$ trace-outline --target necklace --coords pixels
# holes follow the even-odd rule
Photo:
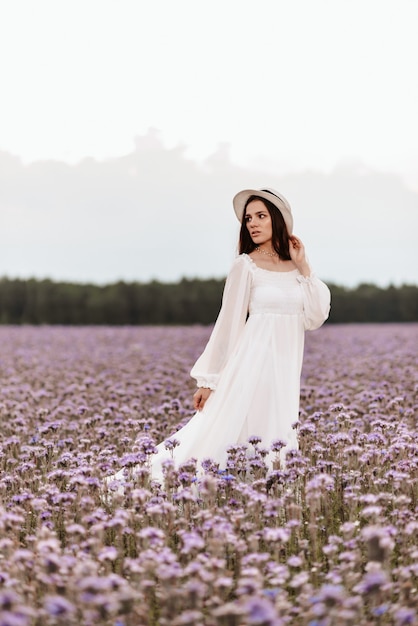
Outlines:
[[[268,252],[262,249],[258,246],[254,249],[258,252],[267,256],[272,257],[278,256],[277,252]]]

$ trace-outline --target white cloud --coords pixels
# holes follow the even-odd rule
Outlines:
[[[0,272],[99,281],[156,277],[172,281],[183,275],[224,275],[232,259],[237,229],[230,206],[232,196],[240,187],[269,185],[284,190],[294,206],[296,223],[320,276],[347,284],[369,279],[378,283],[416,281],[417,258],[412,234],[416,231],[418,180],[418,124],[418,83],[416,76],[418,3],[407,0],[262,0],[160,1],[130,0],[17,0],[0,5],[0,76],[2,86],[0,140],[4,153],[0,161],[0,216],[5,243],[1,251]],[[133,153],[132,136],[143,135],[150,126],[161,129],[164,146],[157,135],[144,137]],[[9,154],[21,155],[22,163]]]
[[[148,281],[152,278],[170,281],[186,276],[208,277],[225,275],[234,256],[238,227],[231,205],[232,196],[241,188],[270,186],[281,190],[291,202],[295,216],[295,230],[304,240],[310,258],[318,274],[325,279],[342,284],[356,284],[362,281],[371,281],[379,284],[417,282],[417,258],[415,236],[418,219],[418,193],[409,190],[398,176],[378,173],[357,162],[345,162],[329,174],[309,171],[277,176],[251,169],[239,168],[231,162],[225,145],[202,165],[186,157],[183,147],[166,149],[153,131],[146,136],[137,138],[136,150],[126,156],[104,161],[89,159],[73,165],[53,161],[24,164],[7,153],[2,154],[0,160],[0,210],[4,243],[0,263],[0,274],[46,277],[83,281],[107,282],[119,279]]]
[[[22,155],[23,159],[56,158],[74,162],[87,155],[99,158],[124,155],[131,150],[131,137],[153,126],[161,129],[169,146],[184,140],[192,157],[205,158],[222,141],[230,144],[233,162],[245,165],[268,160],[274,168],[281,164],[294,171],[309,167],[329,172],[341,158],[356,156],[373,168],[393,170],[418,189],[417,123],[418,83],[416,76],[418,3],[407,0],[292,0],[258,0],[171,1],[115,0],[20,0],[2,4],[0,19],[0,49],[2,88],[0,126],[1,148]]]

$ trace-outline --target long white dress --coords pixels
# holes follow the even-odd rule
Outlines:
[[[300,383],[304,344],[304,331],[319,328],[328,316],[330,307],[330,293],[328,287],[314,275],[305,278],[296,270],[281,272],[262,269],[245,253],[235,259],[226,281],[221,309],[206,348],[191,370],[191,376],[195,378],[199,387],[209,387],[213,390],[202,411],[196,413],[183,428],[171,435],[181,444],[172,451],[166,450],[164,441],[157,446],[158,453],[152,457],[152,476],[157,479],[162,477],[162,462],[173,457],[176,466],[192,457],[198,460],[198,469],[202,460],[211,459],[224,468],[227,457],[227,448],[232,444],[248,442],[248,438],[253,435],[261,437],[263,446],[269,447],[273,440],[285,440],[287,449],[297,447],[297,435],[292,425],[298,420]],[[112,478],[123,479],[122,470]]]

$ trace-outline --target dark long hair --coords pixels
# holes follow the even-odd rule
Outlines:
[[[239,254],[252,252],[257,247],[251,238],[245,219],[246,209],[249,203],[255,200],[261,200],[270,214],[272,225],[272,243],[273,247],[281,260],[291,260],[289,249],[289,236],[285,222],[281,212],[275,205],[268,200],[255,195],[248,198],[244,208],[239,237]]]

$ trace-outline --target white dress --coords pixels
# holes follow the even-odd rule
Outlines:
[[[198,387],[209,387],[213,390],[202,411],[197,412],[183,428],[171,436],[181,443],[173,452],[166,450],[163,442],[157,446],[158,452],[152,460],[152,475],[157,478],[161,477],[161,464],[166,459],[174,458],[176,466],[191,458],[198,459],[198,469],[202,460],[210,458],[224,467],[227,456],[227,449],[231,444],[248,442],[248,438],[253,435],[261,436],[263,446],[269,447],[274,440],[281,439],[287,443],[287,448],[297,448],[297,436],[292,426],[299,418],[299,397],[305,330],[313,330],[321,326],[328,316],[330,307],[330,293],[328,287],[313,274],[307,279],[296,270],[281,272],[262,269],[245,253],[235,259],[226,281],[221,309],[207,346],[191,370],[191,376],[196,379]]]
[[[304,331],[319,328],[329,315],[330,293],[328,287],[314,275],[305,278],[296,270],[281,272],[262,269],[245,253],[235,259],[226,281],[221,309],[206,348],[191,370],[191,376],[195,378],[199,387],[209,387],[213,390],[202,411],[196,413],[185,426],[170,437],[181,443],[171,452],[166,450],[164,441],[157,446],[158,453],[152,457],[152,477],[159,479],[162,475],[162,462],[173,457],[176,466],[191,458],[197,459],[199,471],[203,460],[210,459],[225,467],[228,445],[247,442],[251,435],[261,436],[263,446],[268,448],[275,439],[285,440],[288,448],[297,448],[297,435],[292,425],[298,420],[300,383],[304,344]],[[122,471],[111,478],[122,479]]]

